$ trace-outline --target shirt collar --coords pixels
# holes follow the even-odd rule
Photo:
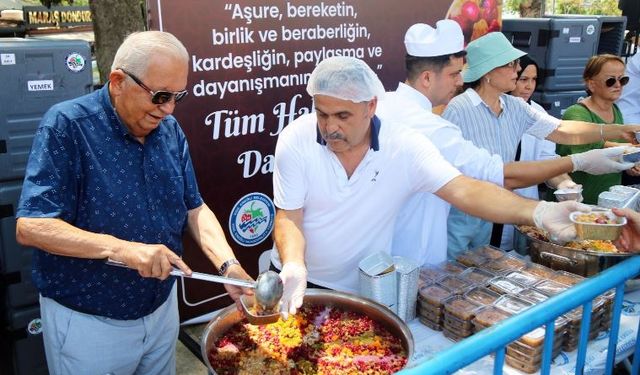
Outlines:
[[[379,132],[381,127],[381,123],[378,117],[374,115],[370,123],[371,127],[371,137],[370,148],[375,151],[379,151]],[[325,146],[326,142],[322,137],[318,127],[316,124],[316,132],[317,136],[316,140],[318,144]]]
[[[477,106],[481,104],[481,103],[488,107],[488,105],[486,104],[475,90],[471,88],[466,89],[466,93],[469,97],[473,106]],[[499,97],[501,108],[504,108],[504,104],[503,95],[506,95],[502,93]]]
[[[428,98],[423,94],[419,91],[412,87],[404,83],[400,82],[396,91],[398,93],[401,95],[411,97],[416,103],[420,105],[420,107],[432,113],[432,104]]]

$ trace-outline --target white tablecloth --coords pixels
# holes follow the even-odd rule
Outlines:
[[[633,354],[640,317],[640,289],[629,293],[625,293],[617,345],[616,361],[618,362]],[[417,364],[456,344],[447,338],[441,332],[435,331],[420,323],[418,319],[414,319],[408,325],[414,337],[415,349],[410,366]],[[600,374],[604,373],[608,344],[609,331],[599,333],[597,338],[589,342],[585,362],[584,374]],[[571,352],[562,352],[551,362],[551,373],[564,375],[574,374],[578,349]],[[487,356],[459,371],[455,374],[491,374],[493,370],[493,357]],[[504,374],[525,374],[510,367],[504,363]]]

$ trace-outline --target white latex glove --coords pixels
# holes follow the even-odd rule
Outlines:
[[[556,189],[561,190],[579,190],[582,188],[582,184],[577,184],[572,180],[570,179],[566,179],[559,183]]]
[[[621,161],[621,157],[624,151],[627,147],[622,146],[600,149],[596,149],[576,154],[570,155],[574,167],[572,171],[582,171],[587,173],[597,175],[618,172],[629,169],[634,167],[634,163]]]
[[[574,239],[576,235],[574,224],[569,217],[571,212],[577,211],[590,212],[591,210],[590,206],[573,201],[553,202],[540,201],[534,210],[533,217],[535,225],[539,228],[546,230],[549,234],[549,239],[553,242],[560,243],[564,243]]]
[[[307,271],[305,266],[301,264],[292,262],[289,262],[284,264],[279,275],[283,282],[283,294],[281,301],[280,310],[283,320],[287,319],[289,314],[295,314],[302,304],[306,288],[307,278]]]

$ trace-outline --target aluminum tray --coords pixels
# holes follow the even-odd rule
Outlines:
[[[521,237],[516,243],[524,242],[528,248],[528,252],[533,262],[544,265],[555,270],[563,270],[586,277],[594,275],[608,268],[625,260],[635,254],[621,253],[608,253],[602,252],[581,250],[570,248],[533,238],[524,233],[516,225],[516,236]],[[521,248],[518,252],[522,253]]]

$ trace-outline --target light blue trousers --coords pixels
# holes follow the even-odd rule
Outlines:
[[[176,362],[175,351],[179,328],[179,321],[176,286],[175,284],[167,301],[152,313],[142,318],[134,320],[119,320],[81,313],[60,305],[52,299],[40,296],[41,314],[45,350],[50,375],[111,375],[176,374]]]
[[[455,259],[458,255],[467,250],[476,248],[490,243],[492,228],[493,224],[477,217],[469,215],[453,207],[450,211],[447,223],[448,241],[448,258]]]

